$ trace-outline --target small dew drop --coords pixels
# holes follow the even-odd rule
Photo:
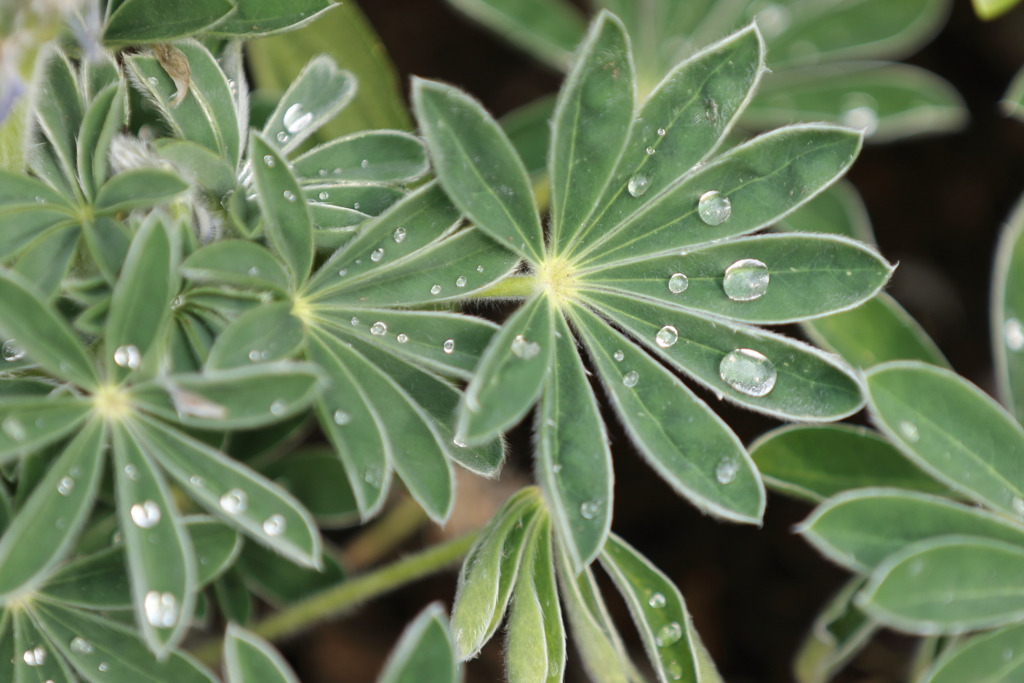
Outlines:
[[[339,409],[334,412],[333,417],[335,424],[342,426],[347,424],[350,422],[351,418],[350,414],[344,411]]]
[[[354,326],[355,326],[359,325],[360,321],[361,320],[357,317],[353,316],[350,320],[350,324]]]
[[[258,268],[259,267],[253,266],[249,268],[247,272],[250,277],[257,277],[260,273],[260,272]]]
[[[74,488],[75,484],[75,480],[70,477],[64,477],[59,481],[57,489],[60,494],[64,496],[70,495]]]
[[[655,148],[651,146],[648,146],[645,151],[647,155],[654,155],[656,152]]]
[[[87,639],[77,636],[70,642],[70,648],[73,653],[81,655],[88,655],[94,653],[94,647]]]
[[[285,131],[281,131],[277,133],[276,138],[280,143],[285,143],[291,138]]]
[[[139,350],[135,345],[130,344],[118,347],[114,353],[114,362],[119,366],[131,369],[137,369],[141,364],[141,354]]]
[[[23,660],[25,664],[31,667],[41,666],[46,662],[47,652],[42,646],[27,650],[23,654]]]
[[[475,270],[479,273],[483,273],[484,272],[484,268],[482,265],[478,265]]]
[[[453,353],[455,349],[455,342],[453,339],[449,339],[444,342],[442,347],[445,354],[449,354]]]
[[[627,190],[632,197],[640,197],[647,191],[650,185],[650,178],[643,174],[636,174],[627,182]]]
[[[655,338],[657,345],[662,348],[666,348],[670,347],[676,343],[678,339],[678,331],[674,326],[666,325],[660,329]]]
[[[160,83],[157,77],[153,76],[148,78],[147,81],[151,86],[156,86]]]
[[[237,488],[230,490],[221,497],[219,502],[222,509],[229,514],[238,514],[246,511],[248,506],[248,498],[245,492]]]
[[[453,444],[460,448],[465,448],[469,445],[457,436],[453,437]]]
[[[723,288],[727,296],[734,301],[750,301],[758,299],[766,293],[771,278],[766,264],[756,259],[741,259],[732,264],[724,271]]]
[[[1013,510],[1019,515],[1024,515],[1024,498],[1018,497],[1014,497],[1011,503]]]
[[[621,350],[616,350],[613,355],[614,360],[618,362],[620,362],[624,359],[625,355],[623,351]]]
[[[430,293],[433,295],[438,295],[441,291],[441,286],[437,284],[434,284],[430,289]]]
[[[771,361],[761,353],[750,349],[736,349],[723,357],[719,367],[719,377],[737,391],[744,394],[755,397],[763,397],[770,393],[775,386],[777,375],[775,368]]]
[[[376,336],[380,336],[384,335],[387,331],[387,325],[381,321],[376,321],[370,328],[370,333]]]
[[[133,481],[138,481],[138,470],[133,464],[129,464],[124,467],[123,471],[128,478]]]
[[[190,477],[190,483],[194,486],[198,488],[204,488],[205,484],[204,480],[198,476],[194,475]]]
[[[176,624],[178,617],[178,606],[176,598],[172,593],[167,592],[149,591],[144,598],[144,610],[147,622],[152,626],[159,628],[171,628]]]
[[[257,350],[252,350],[248,353],[248,357],[251,362],[258,362],[261,357],[261,353]]]
[[[324,201],[328,200],[330,195],[327,191],[322,191],[318,193],[318,199],[322,201]]]
[[[707,224],[713,226],[719,225],[727,221],[731,215],[731,202],[726,196],[722,195],[717,191],[712,190],[701,195],[698,201],[698,213],[701,219]]]
[[[301,103],[294,103],[286,111],[283,117],[282,121],[288,132],[294,134],[300,132],[309,126],[313,119],[313,114],[309,112],[305,112]]]
[[[1017,318],[1009,318],[1004,324],[1004,337],[1007,348],[1013,351],[1020,351],[1024,346],[1024,326]],[[13,360],[7,357],[5,344],[4,349],[6,359]]]
[[[523,335],[517,335],[511,343],[511,351],[514,356],[523,360],[529,360],[537,356],[541,350],[540,344],[536,342],[527,341]]]
[[[22,423],[17,417],[9,416],[0,423],[0,430],[11,439],[18,442],[22,441],[26,438],[27,433]]]
[[[139,527],[145,529],[154,528],[160,521],[162,516],[160,506],[152,500],[148,500],[141,504],[136,504],[131,507],[130,514],[133,522]]]
[[[1010,661],[1013,657],[1013,648],[1006,648],[1002,654],[1004,661]]]
[[[623,376],[622,381],[623,385],[631,388],[636,386],[639,380],[639,374],[635,371],[630,371]]]
[[[263,523],[263,529],[266,534],[273,537],[281,535],[286,530],[286,520],[281,514],[275,514],[267,518]]]
[[[716,467],[715,472],[715,477],[718,482],[723,485],[728,485],[734,481],[739,471],[739,466],[735,461],[727,457],[721,460]]]
[[[658,130],[657,128],[657,135],[660,136],[665,136],[667,131],[663,128],[659,128]]]
[[[396,339],[398,343],[405,343],[407,342],[409,338],[406,334],[402,333],[402,334],[397,335]]]
[[[282,416],[286,411],[287,406],[286,406],[285,402],[279,399],[272,402],[269,409],[272,414],[276,416]]]
[[[659,647],[668,647],[679,641],[682,636],[682,628],[679,623],[673,621],[662,627],[658,632],[656,636],[656,642]]]
[[[347,269],[341,269],[337,272],[340,277],[344,277],[347,273]]]
[[[563,467],[561,464],[557,464],[552,465],[552,469],[551,467],[553,473],[558,474],[562,471]]]
[[[364,472],[364,481],[374,488],[380,488],[383,481],[383,472],[381,467],[377,465],[369,465]]]
[[[102,672],[106,672],[109,668],[109,664],[106,662],[102,662],[97,667],[98,671]]]
[[[675,273],[669,278],[668,285],[669,291],[673,294],[679,294],[685,291],[689,286],[687,275],[680,273]]]
[[[276,161],[273,156],[268,154],[263,157],[265,165],[271,168],[275,167]]]
[[[588,520],[593,520],[598,514],[600,510],[601,501],[588,501],[581,504],[580,511],[581,516]]]
[[[907,420],[900,420],[899,427],[900,431],[907,440],[913,443],[919,441],[920,437],[917,426],[914,422]]]
[[[655,609],[659,609],[663,608],[667,604],[666,597],[662,593],[658,592],[653,592],[650,596],[648,600],[648,604],[651,608]]]
[[[393,234],[393,238],[396,243],[400,243],[404,241],[407,235],[407,232],[405,228],[400,227],[395,230]]]
[[[365,169],[369,166],[369,162],[367,159],[363,159],[360,163],[361,168]]]
[[[460,288],[464,287],[467,283],[467,278],[464,276],[459,276],[456,280],[456,286]]]
[[[5,361],[10,362],[14,362],[20,360],[25,357],[26,353],[24,349],[17,344],[15,340],[12,339],[5,342],[2,347],[2,354]]]
[[[283,192],[283,196],[287,201],[292,202],[296,202],[296,195],[292,192],[287,190]]]

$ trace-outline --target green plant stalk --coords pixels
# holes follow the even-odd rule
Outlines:
[[[448,567],[466,554],[479,533],[475,531],[437,545],[364,575],[351,579],[303,600],[254,624],[250,630],[269,640],[280,640],[297,635],[318,623],[340,615],[360,604]],[[198,648],[193,654],[200,662],[212,666],[221,661],[222,643],[217,641]]]
[[[419,529],[429,520],[417,502],[411,498],[403,498],[397,505],[370,527],[355,537],[339,554],[339,560],[347,572],[354,573],[373,565],[382,559]]]

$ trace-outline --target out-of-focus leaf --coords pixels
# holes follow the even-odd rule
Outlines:
[[[14,679],[21,683],[75,683],[75,678],[64,659],[55,653],[51,653],[46,639],[28,614],[20,610],[12,610],[15,652],[24,654],[13,659]]]
[[[249,622],[254,608],[254,598],[244,581],[240,571],[237,566],[231,568],[215,580],[212,585],[218,606],[225,619],[231,622],[245,624]]]
[[[195,516],[184,519],[194,548],[197,560],[197,587],[201,588],[217,578],[233,565],[242,549],[242,539],[237,532],[212,518],[201,516]]]
[[[246,630],[234,623],[230,623],[227,628],[224,645],[224,664],[227,683],[298,683],[298,679],[285,660],[270,643],[251,632]]]
[[[377,130],[357,133],[333,140],[298,157],[294,162],[297,175],[303,178],[313,180],[336,177],[347,181],[400,183],[414,180],[424,175],[429,168],[423,143],[413,135],[399,131]]]
[[[138,207],[149,206],[168,201],[188,189],[188,185],[175,173],[159,169],[149,168],[127,170],[115,175],[100,188],[96,198],[95,207],[98,214],[112,214]]]
[[[236,11],[228,15],[227,19],[217,24],[210,32],[215,35],[222,36],[238,35],[242,36],[265,35],[285,31],[305,25],[314,20],[320,14],[335,6],[331,0],[298,0],[294,2],[282,3],[275,0],[236,0],[235,7]]]
[[[456,683],[461,680],[461,671],[447,620],[441,605],[434,603],[425,609],[407,626],[384,666],[377,683]]]
[[[991,334],[999,399],[1007,409],[1020,423],[1024,421],[1024,327],[1020,319],[1024,317],[1024,296],[1021,292],[1024,285],[1024,240],[1020,239],[1024,231],[1024,202],[1019,201],[1010,217],[999,242],[992,281],[991,324]]]
[[[1005,114],[1020,119],[1024,119],[1024,68],[1016,74],[1000,104]]]
[[[80,182],[88,197],[93,198],[97,189],[105,183],[108,175],[109,157],[108,153],[112,139],[126,123],[126,97],[124,84],[119,82],[108,86],[94,97],[85,112],[77,141],[77,163]]]
[[[115,45],[150,42],[167,42],[193,34],[215,23],[234,9],[234,4],[228,0],[185,0],[180,2],[168,3],[157,0],[127,0],[117,5],[104,27],[103,38],[105,43]]]
[[[853,598],[864,583],[864,577],[854,577],[833,597],[816,618],[809,633],[805,638],[794,660],[794,675],[798,683],[828,683],[862,648],[878,628],[877,624],[851,603]]]
[[[76,141],[84,114],[80,85],[76,71],[65,54],[56,48],[47,48],[40,57],[42,66],[37,81],[37,91],[34,98],[33,107],[37,121],[51,144],[65,176],[69,182],[76,184]]]
[[[921,683],[962,683],[969,680],[988,681],[995,683],[1009,683],[1021,675],[1024,664],[1024,626],[1016,624],[998,630],[979,634],[948,647],[925,675],[918,679]]]
[[[212,370],[247,367],[257,364],[282,360],[292,356],[302,344],[304,333],[302,322],[292,314],[292,301],[283,301],[260,306],[245,312],[220,333],[211,349],[206,364],[207,369]]]
[[[89,402],[64,397],[40,398],[26,396],[22,397],[5,397],[0,403],[0,462],[5,462],[22,453],[30,453],[59,440],[79,427],[91,410]]]
[[[508,113],[498,121],[532,177],[546,170],[547,154],[550,138],[550,120],[554,114],[555,101],[554,97],[549,96],[539,98]],[[540,201],[538,196],[538,204],[546,204]]]
[[[266,248],[256,243],[245,240],[222,240],[204,247],[192,253],[181,265],[180,270],[189,279],[200,282],[220,283],[245,288],[265,289],[284,293],[289,289],[289,277],[279,260]]]
[[[321,557],[322,569],[312,569],[296,565],[288,559],[253,543],[246,543],[235,569],[239,575],[245,579],[246,585],[263,599],[276,606],[284,606],[298,601],[327,588],[338,584],[345,580],[345,573],[332,553],[325,550]]]
[[[292,82],[263,128],[263,135],[268,139],[276,140],[282,152],[287,154],[346,106],[355,94],[356,78],[349,72],[339,69],[336,64],[329,56],[321,55],[311,59]],[[250,160],[257,160],[262,157],[250,155]]]
[[[863,201],[855,187],[848,180],[839,180],[798,210],[786,216],[777,227],[785,230],[794,231],[837,234],[852,238],[868,244],[876,244],[870,219]]]
[[[261,469],[263,474],[293,494],[311,512],[320,528],[334,528],[348,526],[359,520],[359,511],[343,465],[335,453],[325,448],[307,448],[296,452]]]

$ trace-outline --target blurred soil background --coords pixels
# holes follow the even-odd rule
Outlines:
[[[883,255],[900,265],[888,290],[924,325],[959,372],[990,392],[993,387],[988,319],[989,275],[999,230],[1024,187],[1024,125],[1004,117],[997,104],[1017,68],[1024,64],[1024,6],[989,25],[978,21],[967,0],[957,0],[947,26],[929,46],[908,60],[951,80],[966,100],[973,119],[961,134],[865,148],[849,176],[865,198]],[[845,579],[845,573],[817,555],[790,529],[808,514],[810,506],[771,494],[762,529],[720,523],[705,517],[676,495],[640,459],[608,413],[617,476],[614,529],[673,578],[686,597],[697,627],[728,683],[780,683],[791,681],[791,658],[818,610]],[[473,93],[496,116],[557,90],[561,78],[449,8],[442,0],[360,0],[361,7],[382,38],[407,88],[410,74],[448,81]],[[428,602],[440,599],[450,606],[456,579],[452,570],[379,599],[346,618],[325,625],[283,647],[305,683],[367,683],[373,680],[404,625]],[[387,559],[481,523],[509,492],[529,479],[529,430],[522,427],[510,434],[513,455],[497,484],[468,476],[461,479],[459,506],[447,531],[426,527]],[[844,683],[889,683],[903,680],[915,640],[884,632],[836,679]],[[467,682],[488,683],[504,680],[500,636],[467,669]],[[775,425],[771,420],[733,409],[705,395],[747,443]],[[638,661],[645,661],[624,605],[602,575],[608,603]],[[570,645],[570,682],[587,681]],[[502,310],[471,311],[500,320]],[[336,536],[343,544],[351,533]]]

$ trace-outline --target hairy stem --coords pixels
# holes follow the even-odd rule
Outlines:
[[[467,553],[479,532],[474,531],[404,558],[377,570],[345,581],[294,604],[252,625],[249,629],[269,640],[279,640],[294,636],[321,622],[338,616],[367,601],[448,567]],[[193,654],[202,662],[212,666],[220,661],[222,644],[218,640],[199,648]]]

